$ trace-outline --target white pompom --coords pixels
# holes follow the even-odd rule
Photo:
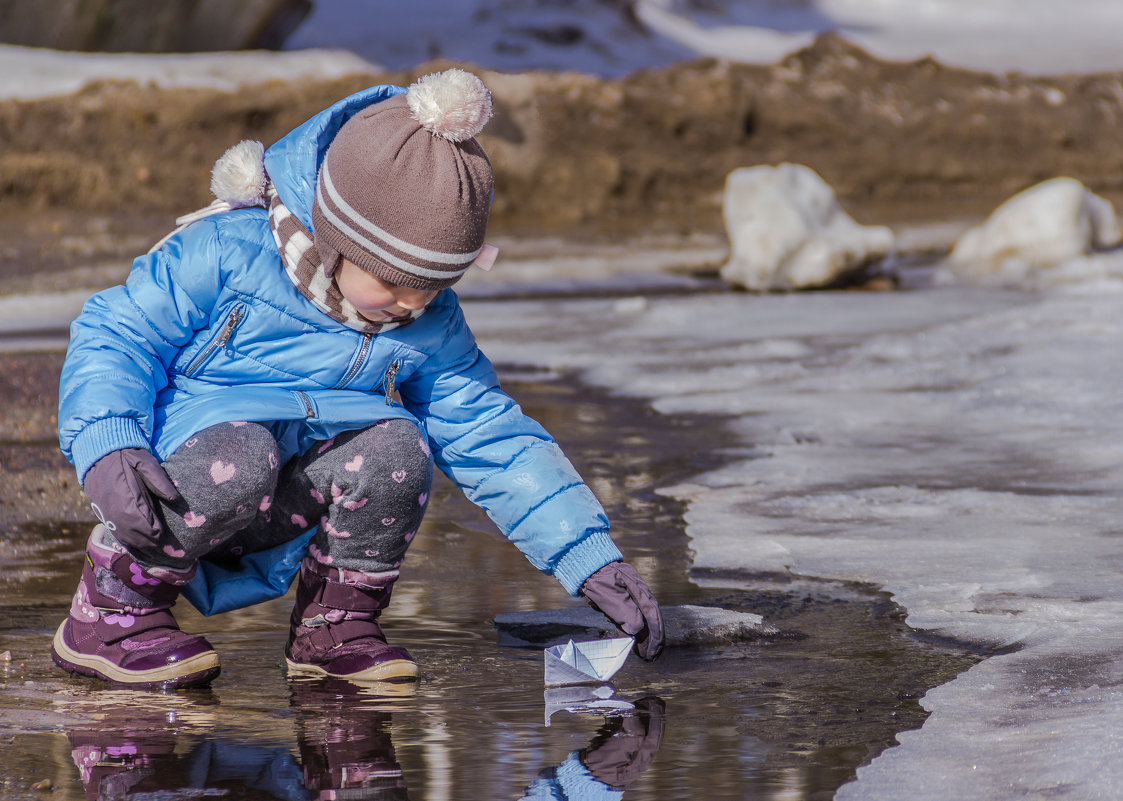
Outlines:
[[[260,142],[252,140],[244,140],[226,151],[216,162],[212,170],[211,191],[220,200],[230,203],[234,208],[264,205],[267,181],[264,165],[264,145]]]
[[[459,69],[450,69],[443,72],[430,74],[422,77],[409,87],[407,101],[415,120],[434,135],[456,142],[466,140],[479,134],[492,115],[492,97],[490,91],[477,76]]]

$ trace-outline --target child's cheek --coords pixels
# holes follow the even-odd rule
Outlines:
[[[344,297],[358,309],[370,311],[378,311],[386,308],[394,303],[393,297],[386,293],[375,290],[358,291],[345,283],[340,285],[340,290]]]

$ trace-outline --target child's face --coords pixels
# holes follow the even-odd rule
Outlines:
[[[438,294],[438,290],[420,290],[392,285],[365,271],[343,257],[335,274],[336,282],[341,293],[356,309],[361,316],[375,323],[405,316],[410,312],[422,309]]]

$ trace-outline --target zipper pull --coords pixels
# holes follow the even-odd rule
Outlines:
[[[394,405],[393,397],[396,387],[396,377],[401,365],[400,360],[395,360],[389,366],[386,373],[385,382],[385,399],[386,405]]]
[[[225,348],[235,329],[240,322],[242,315],[242,307],[239,305],[234,308],[231,315],[227,321],[217,343],[219,347]]]

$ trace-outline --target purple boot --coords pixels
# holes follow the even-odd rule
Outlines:
[[[318,675],[363,681],[378,681],[415,678],[418,666],[404,648],[389,645],[376,619],[388,603],[396,576],[386,577],[339,569],[320,564],[307,556],[301,566],[296,600],[292,614],[289,640],[286,646],[286,660],[290,673]]]
[[[182,632],[170,611],[182,588],[192,577],[195,570],[177,571],[164,568],[142,568],[121,546],[103,541],[103,526],[97,525],[89,540],[82,574],[69,614],[54,635],[52,655],[57,665],[73,674],[98,678],[119,685],[170,689],[208,685],[220,672],[217,654],[203,637]]]

